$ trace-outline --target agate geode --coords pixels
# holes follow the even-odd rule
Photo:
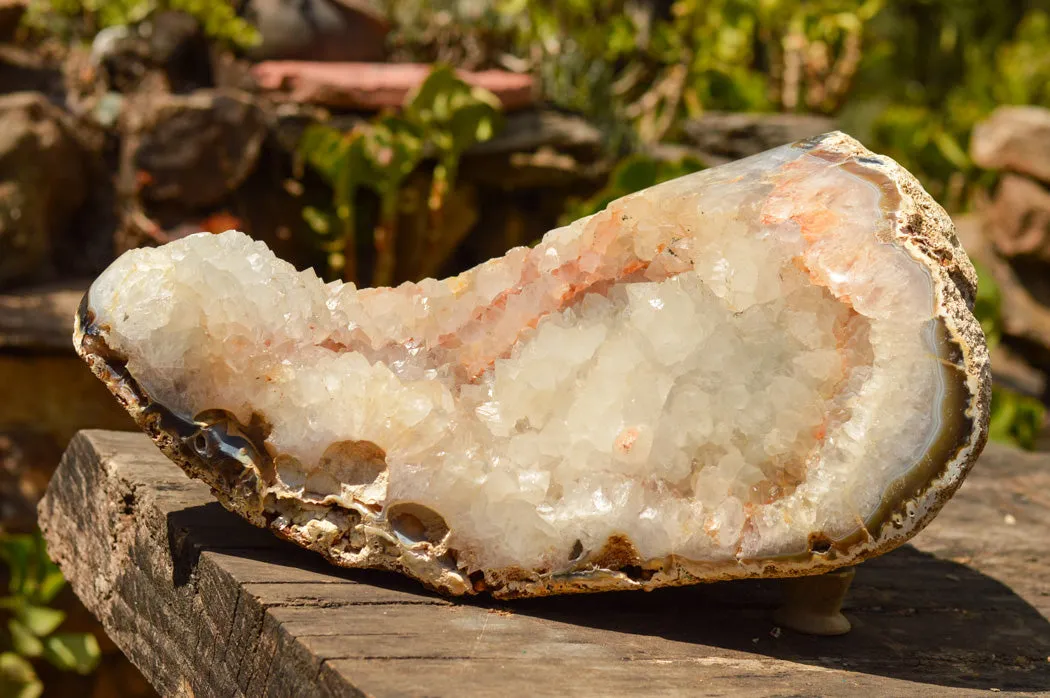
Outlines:
[[[75,347],[169,458],[210,485],[224,506],[340,565],[398,570],[450,595],[488,591],[502,597],[661,586],[730,578],[816,574],[892,549],[919,531],[958,486],[985,442],[989,397],[988,354],[972,311],[976,278],[945,213],[904,169],[837,132],[662,184],[613,202],[602,212],[551,232],[534,248],[519,248],[456,277],[368,290],[319,280],[310,270],[301,273],[241,233],[203,234],[121,256],[90,288],[76,322]]]

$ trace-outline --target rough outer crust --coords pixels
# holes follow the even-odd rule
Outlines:
[[[78,353],[164,453],[192,477],[205,481],[226,508],[290,541],[320,553],[335,565],[384,569],[404,573],[447,595],[487,593],[499,598],[663,587],[751,577],[785,577],[821,574],[890,551],[908,540],[926,525],[960,485],[986,443],[991,389],[989,359],[983,333],[972,312],[976,291],[976,273],[956,237],[951,220],[913,176],[890,159],[874,155],[849,136],[836,132],[794,144],[811,155],[835,162],[881,187],[891,224],[879,234],[902,247],[930,272],[936,296],[935,305],[946,381],[950,396],[946,401],[942,438],[913,473],[891,486],[881,508],[853,535],[838,541],[815,535],[807,553],[779,558],[699,561],[673,556],[642,561],[628,538],[613,535],[601,550],[577,560],[574,572],[558,575],[518,568],[471,571],[457,567],[457,551],[446,547],[447,536],[424,536],[425,540],[406,540],[381,509],[365,507],[349,509],[335,502],[279,498],[268,487],[273,465],[263,447],[249,436],[260,426],[219,425],[243,446],[247,457],[233,457],[212,447],[215,426],[183,421],[151,399],[125,370],[124,361],[104,341],[105,327],[96,326],[86,296],[75,322],[74,344]]]

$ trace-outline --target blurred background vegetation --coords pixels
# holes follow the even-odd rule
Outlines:
[[[37,698],[45,688],[30,660],[44,660],[59,670],[87,674],[97,667],[100,657],[98,642],[92,634],[81,632],[59,632],[68,614],[50,605],[66,585],[60,569],[48,558],[43,540],[39,534],[0,534],[0,576],[7,578],[8,595],[0,597],[0,618],[5,621],[0,632],[0,696],[7,698]]]
[[[967,208],[974,185],[989,182],[967,157],[969,135],[975,124],[1001,104],[1050,104],[1050,2],[1043,0],[680,0],[676,2],[634,2],[618,0],[498,0],[494,2],[386,0],[395,23],[394,42],[406,58],[443,60],[473,66],[500,65],[533,72],[540,78],[544,95],[557,105],[586,115],[606,131],[611,146],[630,148],[646,142],[682,139],[681,124],[708,111],[792,112],[834,115],[845,130],[873,149],[891,155],[919,177],[932,194],[953,211]]]
[[[891,155],[919,177],[934,196],[954,212],[968,207],[975,186],[991,181],[969,160],[967,144],[972,127],[1000,104],[1050,104],[1050,0],[555,0],[374,0],[374,4],[392,21],[392,60],[437,62],[468,69],[500,67],[536,75],[545,101],[587,117],[602,128],[611,152],[626,154],[647,143],[678,141],[685,121],[711,111],[814,113],[835,116],[841,127],[874,149]],[[198,18],[210,37],[243,48],[259,42],[258,32],[237,11],[239,4],[222,0],[31,0],[23,21],[27,29],[72,41],[88,40],[105,27],[130,25],[162,10],[180,10]]]

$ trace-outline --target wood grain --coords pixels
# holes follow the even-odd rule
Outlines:
[[[1050,692],[1050,459],[991,445],[968,481],[936,521],[908,546],[861,566],[845,608],[855,630],[840,639],[807,637],[776,628],[769,617],[778,597],[778,581],[733,582],[652,592],[562,597],[499,603],[449,602],[394,574],[333,569],[316,556],[279,541],[222,509],[203,484],[189,480],[140,434],[86,430],[73,439],[39,512],[50,550],[82,600],[161,694],[175,696],[560,696],[569,694],[603,696],[948,696]]]

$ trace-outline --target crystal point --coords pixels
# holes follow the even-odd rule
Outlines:
[[[207,481],[225,506],[342,566],[392,568],[451,595],[488,591],[504,597],[670,585],[729,578],[820,573],[889,550],[919,531],[960,483],[985,442],[989,394],[988,361],[983,335],[971,312],[976,278],[945,213],[905,170],[836,132],[668,182],[614,201],[603,212],[550,232],[534,249],[518,248],[456,277],[375,289],[323,283],[311,272],[301,273],[241,233],[203,234],[121,256],[92,286],[78,315],[75,342],[79,352],[165,452],[191,475]]]

